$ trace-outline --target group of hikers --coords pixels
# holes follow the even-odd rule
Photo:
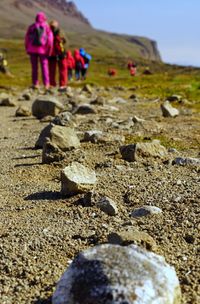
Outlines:
[[[32,69],[32,84],[33,88],[38,88],[39,85],[38,70],[39,61],[41,66],[43,84],[47,90],[57,85],[56,78],[56,72],[57,66],[59,73],[59,90],[66,90],[67,82],[73,79],[73,72],[75,72],[75,80],[85,80],[91,59],[91,56],[82,48],[74,50],[74,57],[70,50],[66,51],[65,44],[66,46],[66,39],[59,26],[58,21],[54,20],[48,23],[45,13],[39,12],[36,16],[35,23],[29,26],[25,38],[25,46],[27,54],[29,55]]]
[[[58,21],[53,20],[48,23],[47,18],[44,12],[40,12],[36,14],[35,22],[28,27],[25,38],[25,45],[26,51],[30,58],[32,73],[32,87],[35,89],[39,88],[39,64],[40,62],[43,84],[46,90],[48,90],[57,86],[56,76],[56,72],[58,68],[59,80],[59,91],[65,91],[67,86],[68,81],[72,81],[74,76],[77,81],[86,79],[87,73],[92,57],[82,48],[74,50],[74,55],[70,50],[66,50],[66,43],[67,41],[64,34],[60,29]],[[0,52],[0,72],[1,72],[12,77],[14,76],[9,72],[6,59],[2,52]],[[131,76],[135,76],[137,71],[137,66],[135,62],[130,59],[127,64],[127,67]],[[118,71],[114,68],[108,68],[108,76],[116,76]]]

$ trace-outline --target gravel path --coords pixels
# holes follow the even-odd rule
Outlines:
[[[155,161],[144,159],[145,162],[129,163],[121,159],[119,152],[119,144],[108,143],[102,144],[82,143],[81,148],[74,152],[68,152],[64,161],[50,165],[41,164],[41,150],[32,149],[41,130],[48,123],[42,123],[32,117],[24,118],[15,118],[16,108],[1,107],[0,136],[0,162],[1,166],[0,175],[0,269],[1,273],[0,296],[2,304],[20,303],[49,303],[56,283],[76,253],[89,247],[107,241],[107,234],[131,226],[148,233],[155,241],[157,245],[155,251],[165,257],[168,263],[175,266],[182,288],[184,304],[200,304],[200,169],[196,167],[187,167],[173,166],[169,162]],[[199,140],[200,128],[199,114],[178,117],[174,119],[163,119],[160,113],[159,106],[153,102],[150,106],[146,101],[135,104],[130,102],[126,105],[117,105],[121,111],[112,114],[100,112],[80,117],[76,116],[77,130],[99,129],[127,136],[137,131],[136,135],[145,135],[154,137],[158,134],[167,136],[178,141],[188,142],[188,148],[179,154],[187,156],[197,157],[199,152],[199,146],[192,147],[191,142]],[[73,159],[95,169],[98,179],[96,192],[110,197],[117,203],[119,211],[117,216],[111,217],[105,214],[95,207],[84,207],[81,202],[82,194],[66,200],[60,197],[60,171]],[[111,117],[115,121],[122,120],[134,115],[147,119],[152,124],[157,123],[162,130],[157,134],[153,128],[148,130],[133,128],[131,132],[122,128],[112,128],[105,123],[106,116]],[[134,219],[130,215],[133,210],[144,205],[153,205],[162,209],[162,214]],[[31,102],[25,101],[20,104],[31,106]],[[122,98],[128,93],[122,92]],[[169,158],[175,157],[172,153]]]

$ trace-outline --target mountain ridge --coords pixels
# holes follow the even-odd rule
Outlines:
[[[69,38],[71,48],[82,46],[90,49],[94,53],[105,54],[105,56],[112,55],[112,54],[121,57],[142,58],[146,60],[161,61],[161,57],[157,45],[156,41],[143,37],[110,33],[103,31],[94,29],[89,21],[78,9],[76,5],[73,1],[57,0],[1,0],[0,5],[0,35],[2,38],[11,39],[22,38],[24,37],[27,26],[33,22],[37,12],[41,10],[47,14],[49,20],[53,19],[57,19]]]

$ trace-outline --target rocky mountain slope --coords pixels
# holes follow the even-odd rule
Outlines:
[[[62,28],[67,32],[70,43],[70,47],[75,47],[80,45],[87,46],[91,51],[123,56],[133,56],[136,58],[144,58],[148,60],[155,60],[160,61],[161,59],[156,42],[144,37],[121,35],[113,34],[95,30],[87,19],[78,9],[72,1],[58,0],[1,0],[0,5],[0,36],[3,38],[19,38],[23,37],[27,27],[34,19],[35,13],[41,10],[45,11],[49,19],[58,19]]]

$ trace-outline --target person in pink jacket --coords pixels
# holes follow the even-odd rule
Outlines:
[[[40,61],[41,66],[43,83],[46,89],[48,89],[50,84],[49,79],[48,56],[50,56],[52,51],[53,45],[53,35],[51,30],[47,22],[46,16],[43,12],[39,12],[36,16],[35,23],[29,26],[25,38],[25,46],[27,54],[29,54],[32,68],[32,83],[34,88],[37,88],[39,86],[38,73],[38,62]]]

